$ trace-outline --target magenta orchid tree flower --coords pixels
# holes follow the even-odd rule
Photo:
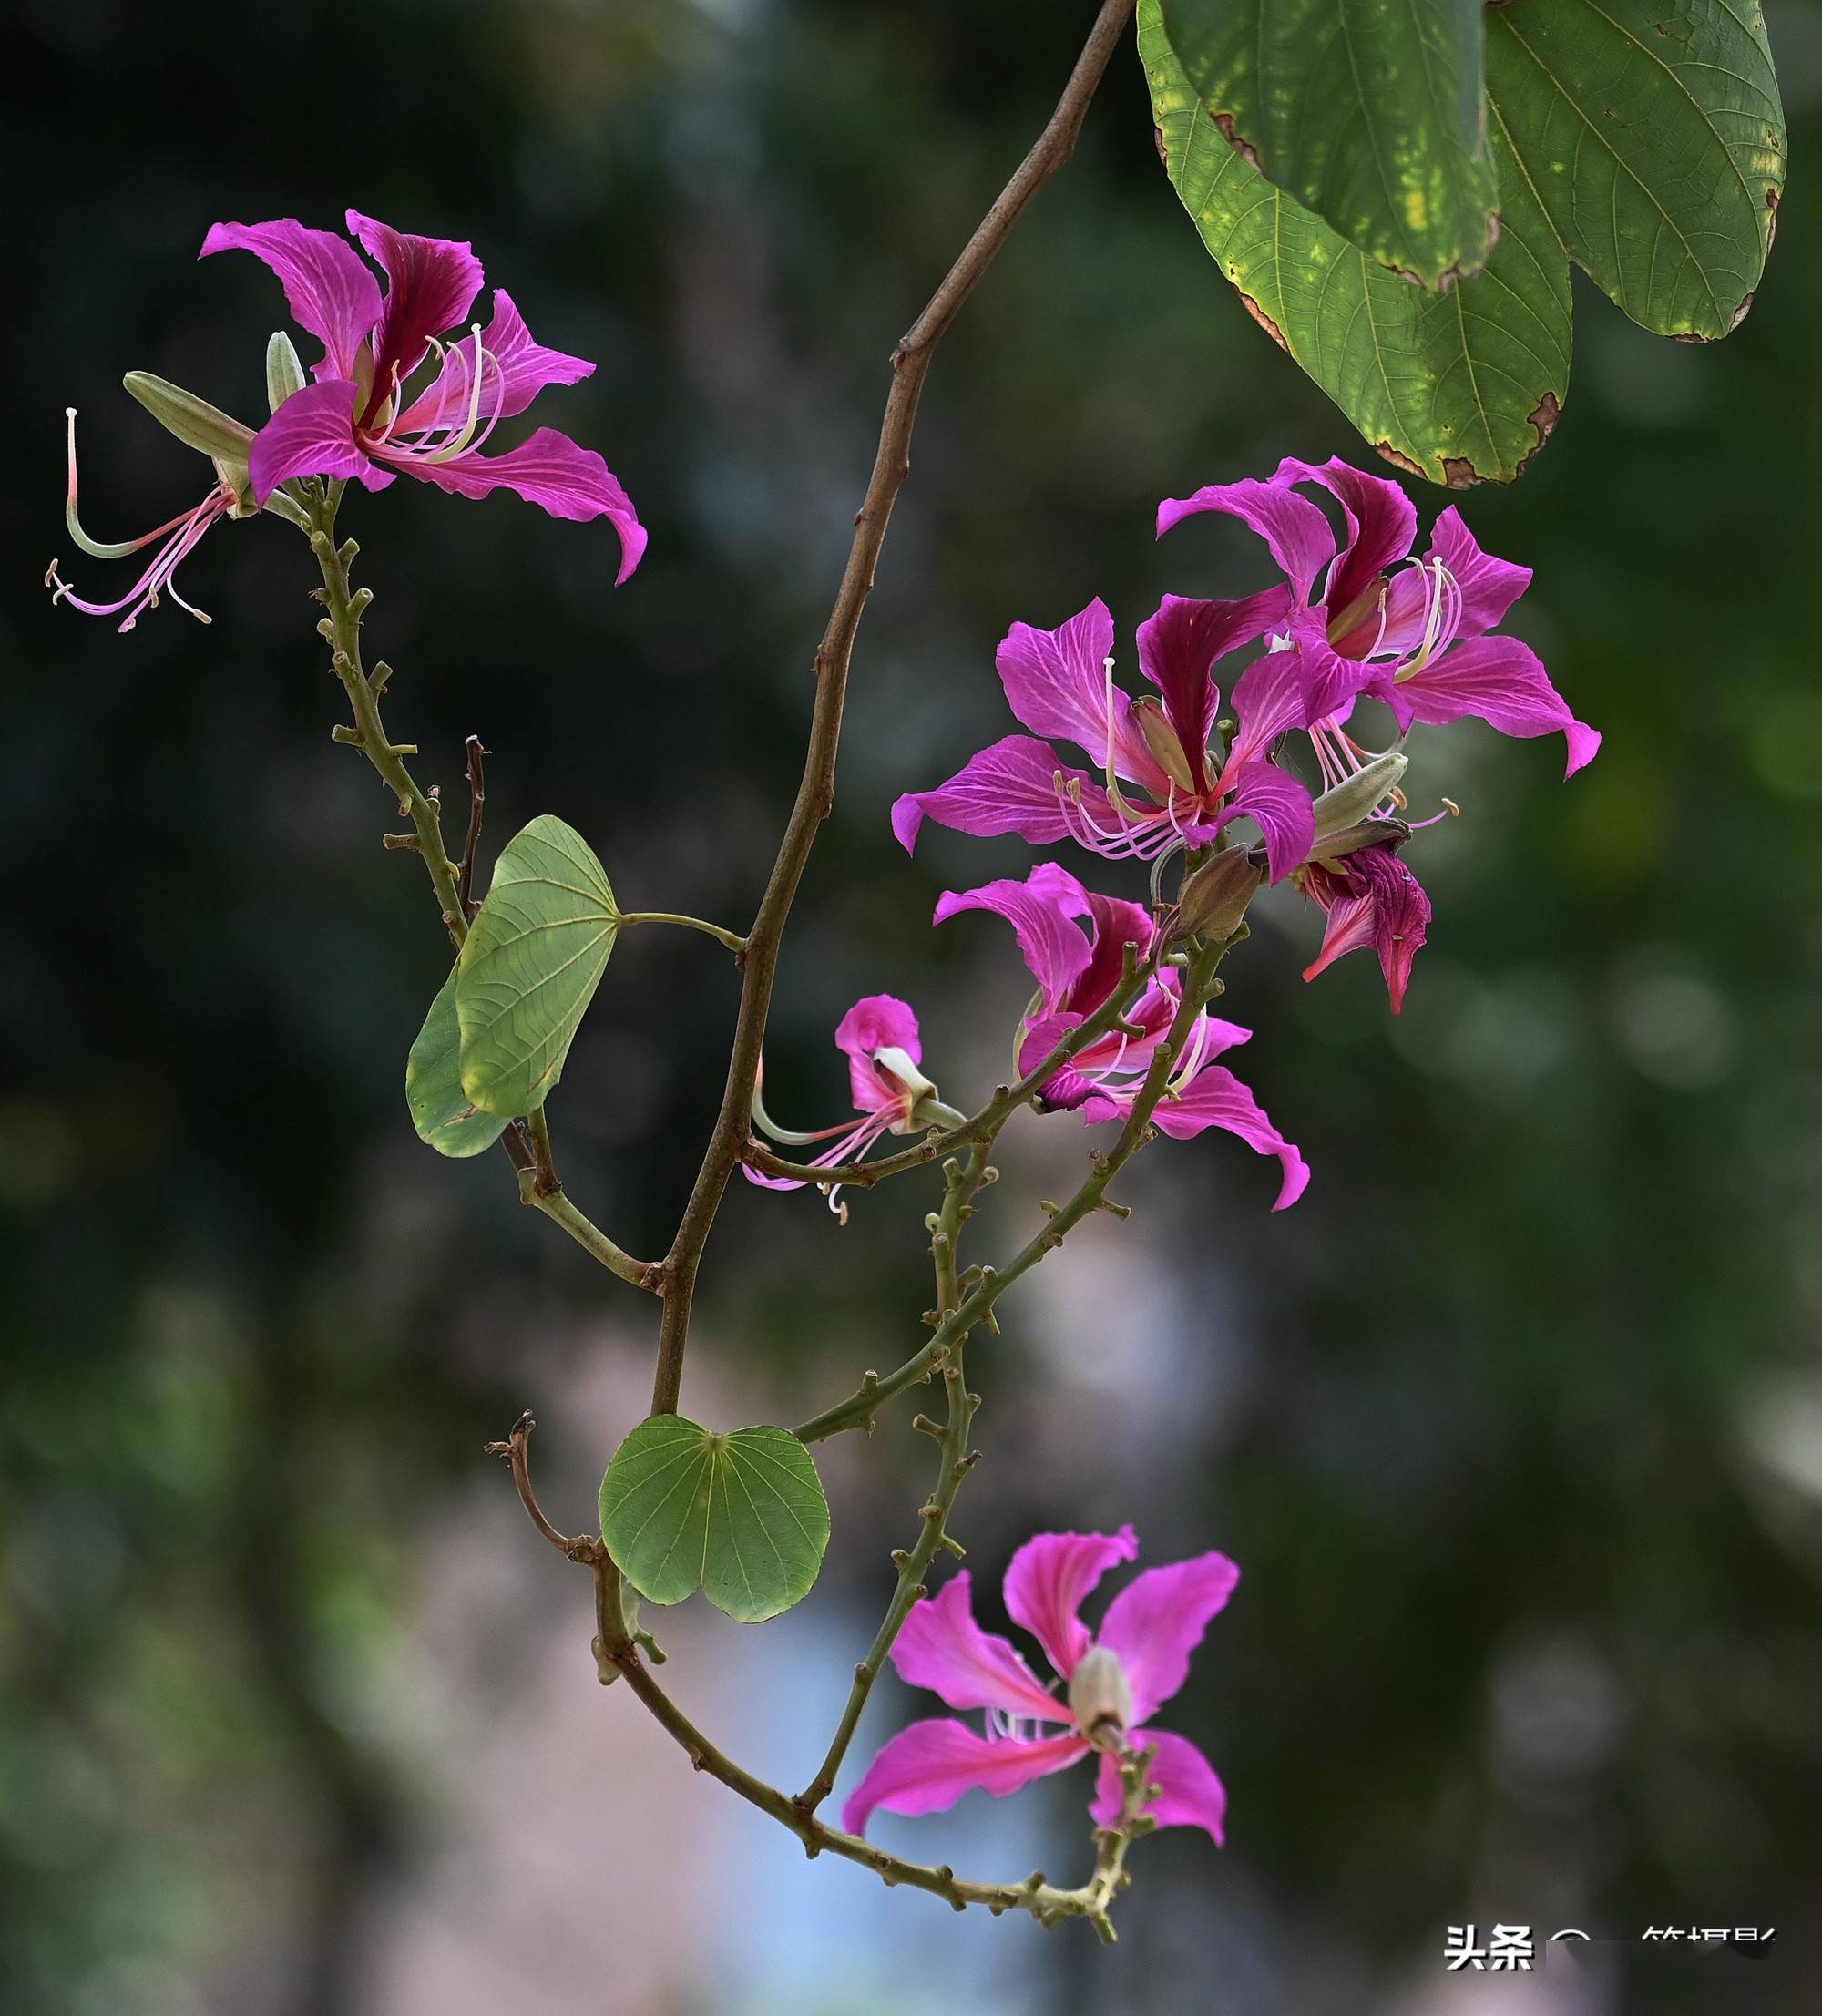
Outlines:
[[[640,561],[647,537],[622,486],[599,455],[547,426],[498,455],[479,453],[499,421],[523,413],[545,386],[574,384],[593,373],[591,363],[535,343],[509,295],[496,288],[488,325],[467,322],[484,275],[469,244],[407,234],[350,209],[346,227],[387,278],[386,292],[347,240],[287,219],[252,225],[218,223],[203,240],[202,256],[234,249],[251,251],[279,277],[296,321],[325,345],[313,379],[282,402],[253,441],[249,464],[253,500],[261,506],[280,484],[302,476],[353,477],[377,492],[404,472],[458,496],[479,498],[502,486],[566,520],[609,519],[619,536],[621,560],[616,581],[624,581]],[[414,391],[411,381],[427,366],[429,375]]]
[[[1286,730],[1308,731],[1326,784],[1356,773],[1371,755],[1346,733],[1355,701],[1365,694],[1384,701],[1404,732],[1414,723],[1442,724],[1474,715],[1513,738],[1564,733],[1568,775],[1587,764],[1600,747],[1600,733],[1576,719],[1534,652],[1518,639],[1490,634],[1530,583],[1530,570],[1490,556],[1479,546],[1452,506],[1439,515],[1423,558],[1415,558],[1416,509],[1397,482],[1360,473],[1337,458],[1317,466],[1286,457],[1271,478],[1210,486],[1158,507],[1158,536],[1192,516],[1211,511],[1237,517],[1262,537],[1287,579],[1249,600],[1280,598],[1270,653],[1241,679],[1236,703],[1254,680],[1249,734],[1269,741]],[[1339,541],[1325,510],[1299,492],[1299,486],[1318,487],[1338,504],[1346,529]]]
[[[1009,921],[1039,992],[1018,1037],[1018,1069],[1029,1073],[1106,1003],[1122,978],[1127,946],[1143,961],[1153,952],[1158,928],[1143,906],[1091,893],[1059,865],[1044,863],[1021,882],[1008,879],[940,896],[934,915],[937,925],[965,910],[987,910]],[[1188,1139],[1212,1127],[1226,1131],[1279,1162],[1283,1177],[1274,1209],[1288,1208],[1306,1188],[1310,1172],[1297,1148],[1278,1131],[1247,1087],[1214,1058],[1250,1039],[1251,1031],[1202,1009],[1196,1018],[1151,1123],[1172,1138]],[[1121,1018],[1141,1035],[1112,1031],[1095,1039],[1043,1084],[1039,1100],[1049,1110],[1080,1110],[1087,1125],[1127,1118],[1181,1003],[1181,980],[1177,968],[1162,967]]]
[[[809,1166],[832,1169],[860,1158],[885,1134],[905,1135],[934,1126],[957,1126],[966,1117],[940,1101],[936,1084],[923,1073],[920,1031],[916,1015],[904,1000],[884,994],[863,998],[847,1011],[835,1029],[834,1045],[848,1059],[852,1099],[860,1118],[806,1133],[783,1129],[772,1121],[756,1089],[752,1110],[755,1124],[778,1142],[796,1147],[828,1142]],[[767,1189],[801,1189],[807,1179],[773,1176],[742,1163],[748,1180]],[[843,1213],[837,1183],[828,1192],[832,1208]]]
[[[843,1827],[860,1835],[876,1809],[914,1816],[947,1810],[974,1788],[999,1798],[1098,1753],[1099,1776],[1090,1812],[1098,1826],[1114,1826],[1121,1813],[1121,1753],[1156,1751],[1146,1779],[1158,1789],[1147,1811],[1159,1827],[1195,1826],[1222,1843],[1226,1800],[1223,1786],[1203,1753],[1186,1738],[1150,1725],[1159,1707],[1181,1690],[1209,1622],[1223,1608],[1240,1575],[1234,1562],[1218,1551],[1142,1571],[1111,1601],[1097,1633],[1080,1621],[1080,1607],[1110,1568],[1136,1558],[1138,1543],[1130,1525],[1114,1534],[1042,1533],[1015,1552],[1002,1585],[1008,1612],[1041,1647],[1064,1691],[1044,1684],[1008,1639],[982,1631],[971,1612],[969,1575],[965,1570],[912,1609],[890,1653],[901,1678],[935,1693],[953,1709],[985,1712],[984,1735],[951,1718],[916,1722],[885,1745],[844,1806]]]
[[[648,540],[630,501],[600,456],[548,426],[500,455],[479,453],[498,421],[521,414],[546,385],[574,384],[593,374],[590,362],[537,344],[506,291],[496,289],[490,322],[445,344],[440,337],[467,316],[482,282],[482,268],[467,244],[413,236],[349,210],[347,224],[388,277],[387,292],[347,240],[288,219],[253,225],[217,223],[205,237],[202,255],[236,248],[253,251],[279,276],[296,320],[325,346],[312,382],[290,393],[257,434],[180,389],[132,373],[126,383],[182,439],[211,455],[217,480],[199,505],[137,539],[107,545],[89,537],[78,521],[74,409],[68,411],[67,526],[80,548],[97,558],[121,558],[157,544],[153,558],[124,597],[103,603],[78,597],[53,562],[46,578],[55,599],[89,615],[125,615],[118,629],[128,630],[165,595],[205,624],[210,619],[176,589],[175,571],[218,520],[272,509],[304,523],[283,485],[302,476],[356,477],[373,491],[385,488],[401,470],[456,495],[477,498],[504,486],[563,519],[609,518],[620,540],[619,583],[633,572]]]
[[[892,810],[893,831],[909,852],[926,817],[970,834],[1016,834],[1040,845],[1068,837],[1108,858],[1155,859],[1181,844],[1206,844],[1236,817],[1251,816],[1264,837],[1274,881],[1305,859],[1313,832],[1310,792],[1269,760],[1268,744],[1282,725],[1258,715],[1259,682],[1249,671],[1232,695],[1240,731],[1224,752],[1210,749],[1221,697],[1211,674],[1217,660],[1286,619],[1288,591],[1275,588],[1235,603],[1169,596],[1136,633],[1139,669],[1158,691],[1135,701],[1113,682],[1113,618],[1100,598],[1053,632],[1016,623],[998,649],[997,666],[1013,714],[1032,733],[1006,737],[976,755],[943,786],[899,797]],[[1101,773],[1099,778],[1059,762],[1051,742],[1073,742]]]

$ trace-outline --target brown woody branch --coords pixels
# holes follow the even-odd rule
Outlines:
[[[677,1410],[698,1267],[729,1179],[742,1156],[783,928],[821,824],[832,809],[837,748],[854,644],[894,504],[909,470],[909,448],[920,394],[935,349],[1042,184],[1070,157],[1090,102],[1133,12],[1135,0],[1104,0],[1053,116],[891,358],[892,376],[875,461],[839,589],[814,663],[816,691],[808,750],[793,808],[746,945],[742,993],[727,1081],[711,1139],[661,1274],[663,1307],[652,1401],[654,1414]]]

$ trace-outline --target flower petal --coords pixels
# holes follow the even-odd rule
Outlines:
[[[499,455],[485,455],[470,451],[443,463],[403,456],[397,465],[410,474],[454,494],[479,499],[498,486],[507,488],[558,518],[583,522],[606,516],[619,536],[621,557],[615,585],[622,584],[636,568],[649,539],[626,493],[597,452],[582,448],[558,430],[538,428],[520,445]]]
[[[301,387],[283,401],[254,439],[249,454],[249,481],[256,502],[262,506],[280,483],[303,476],[355,476],[375,492],[390,485],[394,476],[371,460],[355,438],[354,410],[360,388],[351,380],[329,378]]]
[[[1169,784],[1132,718],[1131,699],[1109,680],[1106,664],[1114,646],[1113,622],[1105,602],[1098,598],[1053,632],[1015,622],[997,650],[996,662],[1013,715],[1037,736],[1077,743],[1096,768],[1106,766],[1111,746],[1117,773],[1163,793]]]
[[[1417,515],[1414,504],[1396,481],[1366,474],[1336,457],[1322,466],[1304,466],[1307,480],[1322,485],[1338,500],[1348,524],[1349,537],[1325,591],[1325,603],[1331,611],[1343,612],[1390,564],[1408,555],[1416,534]]]
[[[1308,857],[1315,833],[1315,813],[1307,786],[1266,759],[1244,763],[1233,780],[1220,823],[1224,825],[1233,816],[1250,816],[1259,827],[1265,847],[1271,882],[1276,883]]]
[[[884,1745],[842,1810],[844,1829],[860,1835],[877,1808],[914,1816],[948,1809],[969,1790],[979,1788],[998,1798],[1015,1793],[1037,1778],[1069,1767],[1089,1753],[1090,1745],[1080,1736],[1064,1735],[1031,1741],[985,1740],[957,1721],[939,1717],[912,1724]]]
[[[1188,759],[1193,787],[1200,791],[1205,783],[1203,757],[1220,695],[1212,673],[1215,662],[1228,651],[1253,641],[1288,616],[1289,598],[1285,588],[1277,586],[1239,601],[1203,600],[1166,594],[1155,614],[1139,626],[1137,636],[1140,668],[1162,693],[1166,715]]]
[[[1155,1749],[1147,1781],[1159,1788],[1157,1796],[1144,1808],[1158,1827],[1201,1826],[1219,1847],[1223,1844],[1226,1799],[1223,1786],[1201,1749],[1187,1739],[1165,1730],[1135,1730],[1128,1735],[1129,1745],[1137,1750]],[[1123,1790],[1116,1759],[1103,1753],[1090,1813],[1098,1827],[1116,1824],[1123,1808]]]
[[[932,923],[940,924],[966,910],[983,910],[1000,916],[1011,923],[1020,952],[1041,989],[1046,1011],[1059,1008],[1071,985],[1091,962],[1090,943],[1075,921],[1089,911],[1090,898],[1078,880],[1055,864],[1042,863],[1023,881],[1001,879],[966,892],[945,892],[937,904]]]
[[[1188,1677],[1191,1658],[1211,1621],[1225,1605],[1241,1574],[1235,1563],[1222,1552],[1211,1551],[1192,1559],[1146,1570],[1120,1591],[1109,1607],[1095,1642],[1117,1653],[1133,1690],[1135,1721],[1144,1723],[1162,1703],[1177,1694]]]
[[[379,283],[352,246],[338,234],[305,227],[289,217],[259,224],[217,223],[208,232],[199,256],[205,257],[231,248],[250,251],[281,279],[293,319],[324,343],[327,354],[316,369],[317,376],[353,377],[358,349],[381,319],[382,300]]]
[[[1440,512],[1433,529],[1428,558],[1441,559],[1459,588],[1463,602],[1458,635],[1472,640],[1493,629],[1530,584],[1532,569],[1489,555],[1474,539],[1454,506]]]
[[[914,1604],[889,1653],[898,1673],[908,1683],[937,1693],[952,1709],[998,1709],[1017,1718],[1067,1724],[1072,1720],[1066,1705],[1046,1690],[1008,1639],[982,1631],[971,1612],[969,1574],[962,1570],[934,1595]]]
[[[551,384],[573,384],[594,374],[593,363],[536,343],[506,290],[495,289],[493,318],[482,334],[483,376],[478,411],[483,421],[511,417],[524,411],[540,391]],[[397,423],[395,432],[407,435],[435,427],[462,427],[473,408],[474,344],[453,343],[435,379],[413,401]]]
[[[849,1059],[852,1095],[857,1110],[873,1113],[902,1099],[902,1088],[884,1085],[873,1062],[873,1053],[891,1047],[904,1050],[915,1065],[922,1060],[918,1019],[910,1006],[897,998],[883,994],[860,998],[845,1014],[834,1031],[835,1045]]]
[[[1042,1017],[1026,1026],[1019,1042],[1017,1065],[1021,1075],[1029,1075],[1085,1018],[1076,1012]],[[1080,1107],[1098,1090],[1098,1082],[1066,1065],[1045,1080],[1039,1090],[1042,1107],[1048,1110],[1068,1110]]]
[[[1446,650],[1428,665],[1401,680],[1381,679],[1366,689],[1389,705],[1403,729],[1415,721],[1434,726],[1474,715],[1513,738],[1529,738],[1561,731],[1569,750],[1565,775],[1571,775],[1592,759],[1602,742],[1600,732],[1575,719],[1534,652],[1519,640],[1508,637],[1480,637]]]
[[[1080,1605],[1111,1566],[1135,1559],[1139,1548],[1132,1528],[1126,1524],[1115,1534],[1052,1533],[1035,1536],[1015,1552],[1005,1574],[1004,1593],[1008,1615],[1039,1640],[1056,1672],[1067,1681],[1093,1640],[1077,1614]]]
[[[1156,528],[1159,537],[1188,516],[1212,511],[1235,516],[1264,538],[1275,560],[1290,580],[1299,604],[1309,602],[1316,578],[1336,551],[1333,528],[1320,507],[1296,495],[1289,486],[1305,474],[1306,466],[1287,458],[1269,481],[1247,478],[1230,484],[1203,486],[1187,499],[1166,499],[1159,507]]]
[[[1165,1096],[1154,1110],[1152,1124],[1173,1139],[1189,1139],[1213,1126],[1233,1133],[1260,1153],[1276,1156],[1283,1171],[1280,1192],[1273,1208],[1282,1211],[1296,1202],[1308,1183],[1309,1171],[1298,1150],[1277,1131],[1250,1091],[1226,1067],[1215,1064],[1203,1067],[1181,1092]],[[1084,1111],[1090,1122],[1105,1116],[1097,1114],[1092,1100]]]
[[[374,403],[383,402],[391,393],[394,370],[401,383],[422,361],[432,338],[464,322],[481,285],[484,272],[469,244],[404,233],[351,209],[346,213],[347,228],[387,274],[388,287],[375,337]]]
[[[1371,668],[1336,660],[1323,635],[1320,615],[1299,611],[1290,625],[1291,643],[1259,655],[1237,681],[1230,701],[1237,729],[1222,772],[1222,788],[1244,766],[1264,756],[1276,737],[1288,730],[1306,728],[1336,709],[1323,703],[1335,682],[1331,660],[1346,665],[1348,695],[1372,676]]]
[[[925,818],[975,836],[1011,833],[1039,844],[1070,836],[1071,824],[1059,798],[1055,778],[1078,783],[1098,823],[1119,824],[1102,787],[1090,776],[1061,766],[1049,745],[1029,735],[1008,736],[971,757],[961,771],[936,790],[902,795],[892,807],[892,830],[907,853],[913,851]]]
[[[1092,891],[1087,893],[1091,933],[1091,957],[1070,990],[1066,1006],[1086,1017],[1103,1005],[1125,974],[1125,947],[1133,946],[1141,959],[1149,954],[1156,933],[1156,925],[1145,906],[1127,899],[1111,898]]]

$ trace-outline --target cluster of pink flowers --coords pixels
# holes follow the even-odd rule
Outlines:
[[[1134,699],[1114,681],[1114,619],[1099,598],[1054,631],[1015,623],[996,660],[1009,707],[1025,730],[980,751],[944,784],[898,799],[891,824],[908,852],[926,821],[1152,865],[1151,905],[1092,891],[1056,862],[939,898],[934,922],[980,910],[1008,922],[1037,989],[1018,1027],[1018,1068],[1029,1076],[1112,1000],[1131,972],[1144,977],[1116,1024],[1079,1047],[1038,1086],[1039,1104],[1095,1123],[1127,1120],[1183,1006],[1182,970],[1164,959],[1174,914],[1157,895],[1164,863],[1235,845],[1230,827],[1250,822],[1248,883],[1291,879],[1326,916],[1311,979],[1352,949],[1373,948],[1397,1014],[1432,910],[1400,851],[1422,821],[1407,820],[1402,747],[1376,750],[1352,732],[1361,701],[1382,703],[1398,732],[1475,716],[1515,738],[1562,732],[1571,774],[1599,749],[1525,643],[1495,632],[1531,577],[1481,549],[1450,507],[1418,558],[1416,510],[1399,486],[1333,460],[1319,467],[1287,458],[1270,478],[1212,486],[1159,507],[1158,535],[1199,512],[1234,517],[1263,538],[1283,578],[1239,600],[1168,597],[1135,634],[1138,670],[1153,690]],[[346,223],[387,286],[345,239],[289,220],[214,226],[201,251],[249,250],[278,275],[297,322],[324,346],[310,382],[294,385],[257,434],[208,409],[228,444],[202,503],[139,539],[107,548],[80,531],[72,424],[67,520],[85,550],[106,558],[159,545],[136,585],[112,604],[80,599],[52,567],[56,597],[87,613],[137,617],[175,589],[176,569],[217,519],[262,509],[299,478],[353,478],[377,491],[404,474],[471,499],[504,486],[564,519],[608,518],[620,538],[619,581],[637,567],[647,534],[601,456],[547,426],[502,454],[481,454],[497,422],[521,414],[545,387],[578,383],[593,365],[534,342],[509,296],[496,289],[488,323],[467,322],[484,275],[468,244],[408,235],[351,210]],[[976,1623],[965,1571],[912,1610],[890,1652],[903,1678],[984,1719],[982,1734],[950,1717],[916,1722],[884,1745],[845,1804],[844,1825],[858,1833],[878,1808],[912,1816],[944,1810],[974,1787],[999,1796],[1096,1755],[1096,1824],[1121,1823],[1134,1757],[1146,1756],[1141,1802],[1153,1825],[1199,1827],[1221,1841],[1226,1795],[1201,1750],[1151,1721],[1186,1682],[1191,1655],[1239,1580],[1235,1564],[1216,1551],[1139,1574],[1090,1632],[1079,1612],[1105,1572],[1138,1552],[1130,1526],[1114,1534],[1041,1533],[1015,1553],[1003,1583],[1007,1612],[1041,1645],[1056,1678],[1042,1683],[1013,1644]],[[924,1071],[917,1017],[905,1001],[880,994],[859,1000],[836,1028],[858,1118],[798,1135],[773,1128],[755,1095],[754,1121],[784,1142],[819,1148],[808,1169],[835,1172],[883,1138],[961,1121]],[[1279,1163],[1277,1209],[1295,1203],[1310,1176],[1303,1158],[1220,1058],[1250,1033],[1202,1007],[1182,1031],[1151,1123],[1175,1139],[1220,1128]],[[1280,760],[1298,735],[1311,749],[1317,791]],[[1249,650],[1222,718],[1221,664]],[[792,1189],[803,1181],[747,1169],[754,1182]],[[1058,754],[1059,742],[1082,752],[1088,770]]]
[[[967,909],[990,910],[1009,921],[1039,991],[1020,1027],[1018,1059],[1029,1072],[1111,996],[1128,952],[1151,962],[1170,919],[1156,897],[1158,870],[1171,856],[1233,843],[1233,823],[1250,821],[1269,881],[1291,879],[1325,916],[1324,936],[1306,980],[1356,948],[1375,951],[1397,1014],[1431,918],[1431,904],[1400,852],[1419,822],[1405,819],[1403,739],[1410,728],[1477,717],[1514,738],[1564,734],[1569,775],[1592,759],[1601,736],[1574,717],[1530,646],[1496,629],[1530,582],[1530,571],[1484,552],[1451,506],[1438,517],[1427,551],[1416,556],[1417,512],[1400,486],[1334,460],[1318,466],[1286,458],[1270,478],[1213,486],[1159,507],[1159,536],[1190,516],[1212,512],[1236,517],[1262,538],[1284,578],[1238,600],[1168,596],[1136,632],[1137,666],[1152,691],[1134,698],[1115,682],[1114,619],[1099,598],[1053,631],[1016,622],[998,650],[997,666],[1011,711],[1026,730],[984,748],[941,786],[901,796],[891,813],[895,834],[911,851],[926,819],[977,835],[1015,834],[1042,846],[1068,841],[1104,859],[1152,865],[1152,906],[1092,892],[1056,864],[939,899],[937,923]],[[1304,1160],[1218,1057],[1249,1032],[1205,1012],[1198,1016],[1152,1118],[1161,1132],[1180,1138],[1219,1127],[1281,1162],[1277,1209],[1295,1202],[1309,1178]],[[1088,1124],[1125,1118],[1179,1004],[1178,973],[1160,964],[1122,1020],[1130,1032],[1099,1037],[1040,1088],[1046,1109],[1079,1110]],[[865,1057],[900,1090],[929,1095],[929,1080],[893,1078],[892,1056],[917,1058],[916,1015],[896,1001],[891,1050],[855,1051],[854,1018],[843,1024],[859,1089]],[[1376,750],[1356,732],[1364,701],[1380,702],[1397,730],[1394,746]],[[1283,763],[1287,743],[1306,738],[1316,789]],[[1222,661],[1263,643],[1232,681],[1229,718],[1222,720]],[[913,1131],[916,1098],[892,1110],[898,1131]],[[1090,770],[1058,751],[1059,742],[1082,752]]]

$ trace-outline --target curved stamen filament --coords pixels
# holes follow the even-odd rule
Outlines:
[[[1104,660],[1104,705],[1107,736],[1105,764],[1106,785],[1109,801],[1123,822],[1137,823],[1138,816],[1121,793],[1115,768],[1114,658],[1111,653]]]
[[[70,535],[81,550],[97,558],[112,559],[128,557],[189,521],[193,511],[179,512],[171,519],[135,539],[123,542],[99,542],[89,537],[80,524],[77,509],[77,467],[76,445],[76,407],[66,407],[67,474],[66,520]]]

